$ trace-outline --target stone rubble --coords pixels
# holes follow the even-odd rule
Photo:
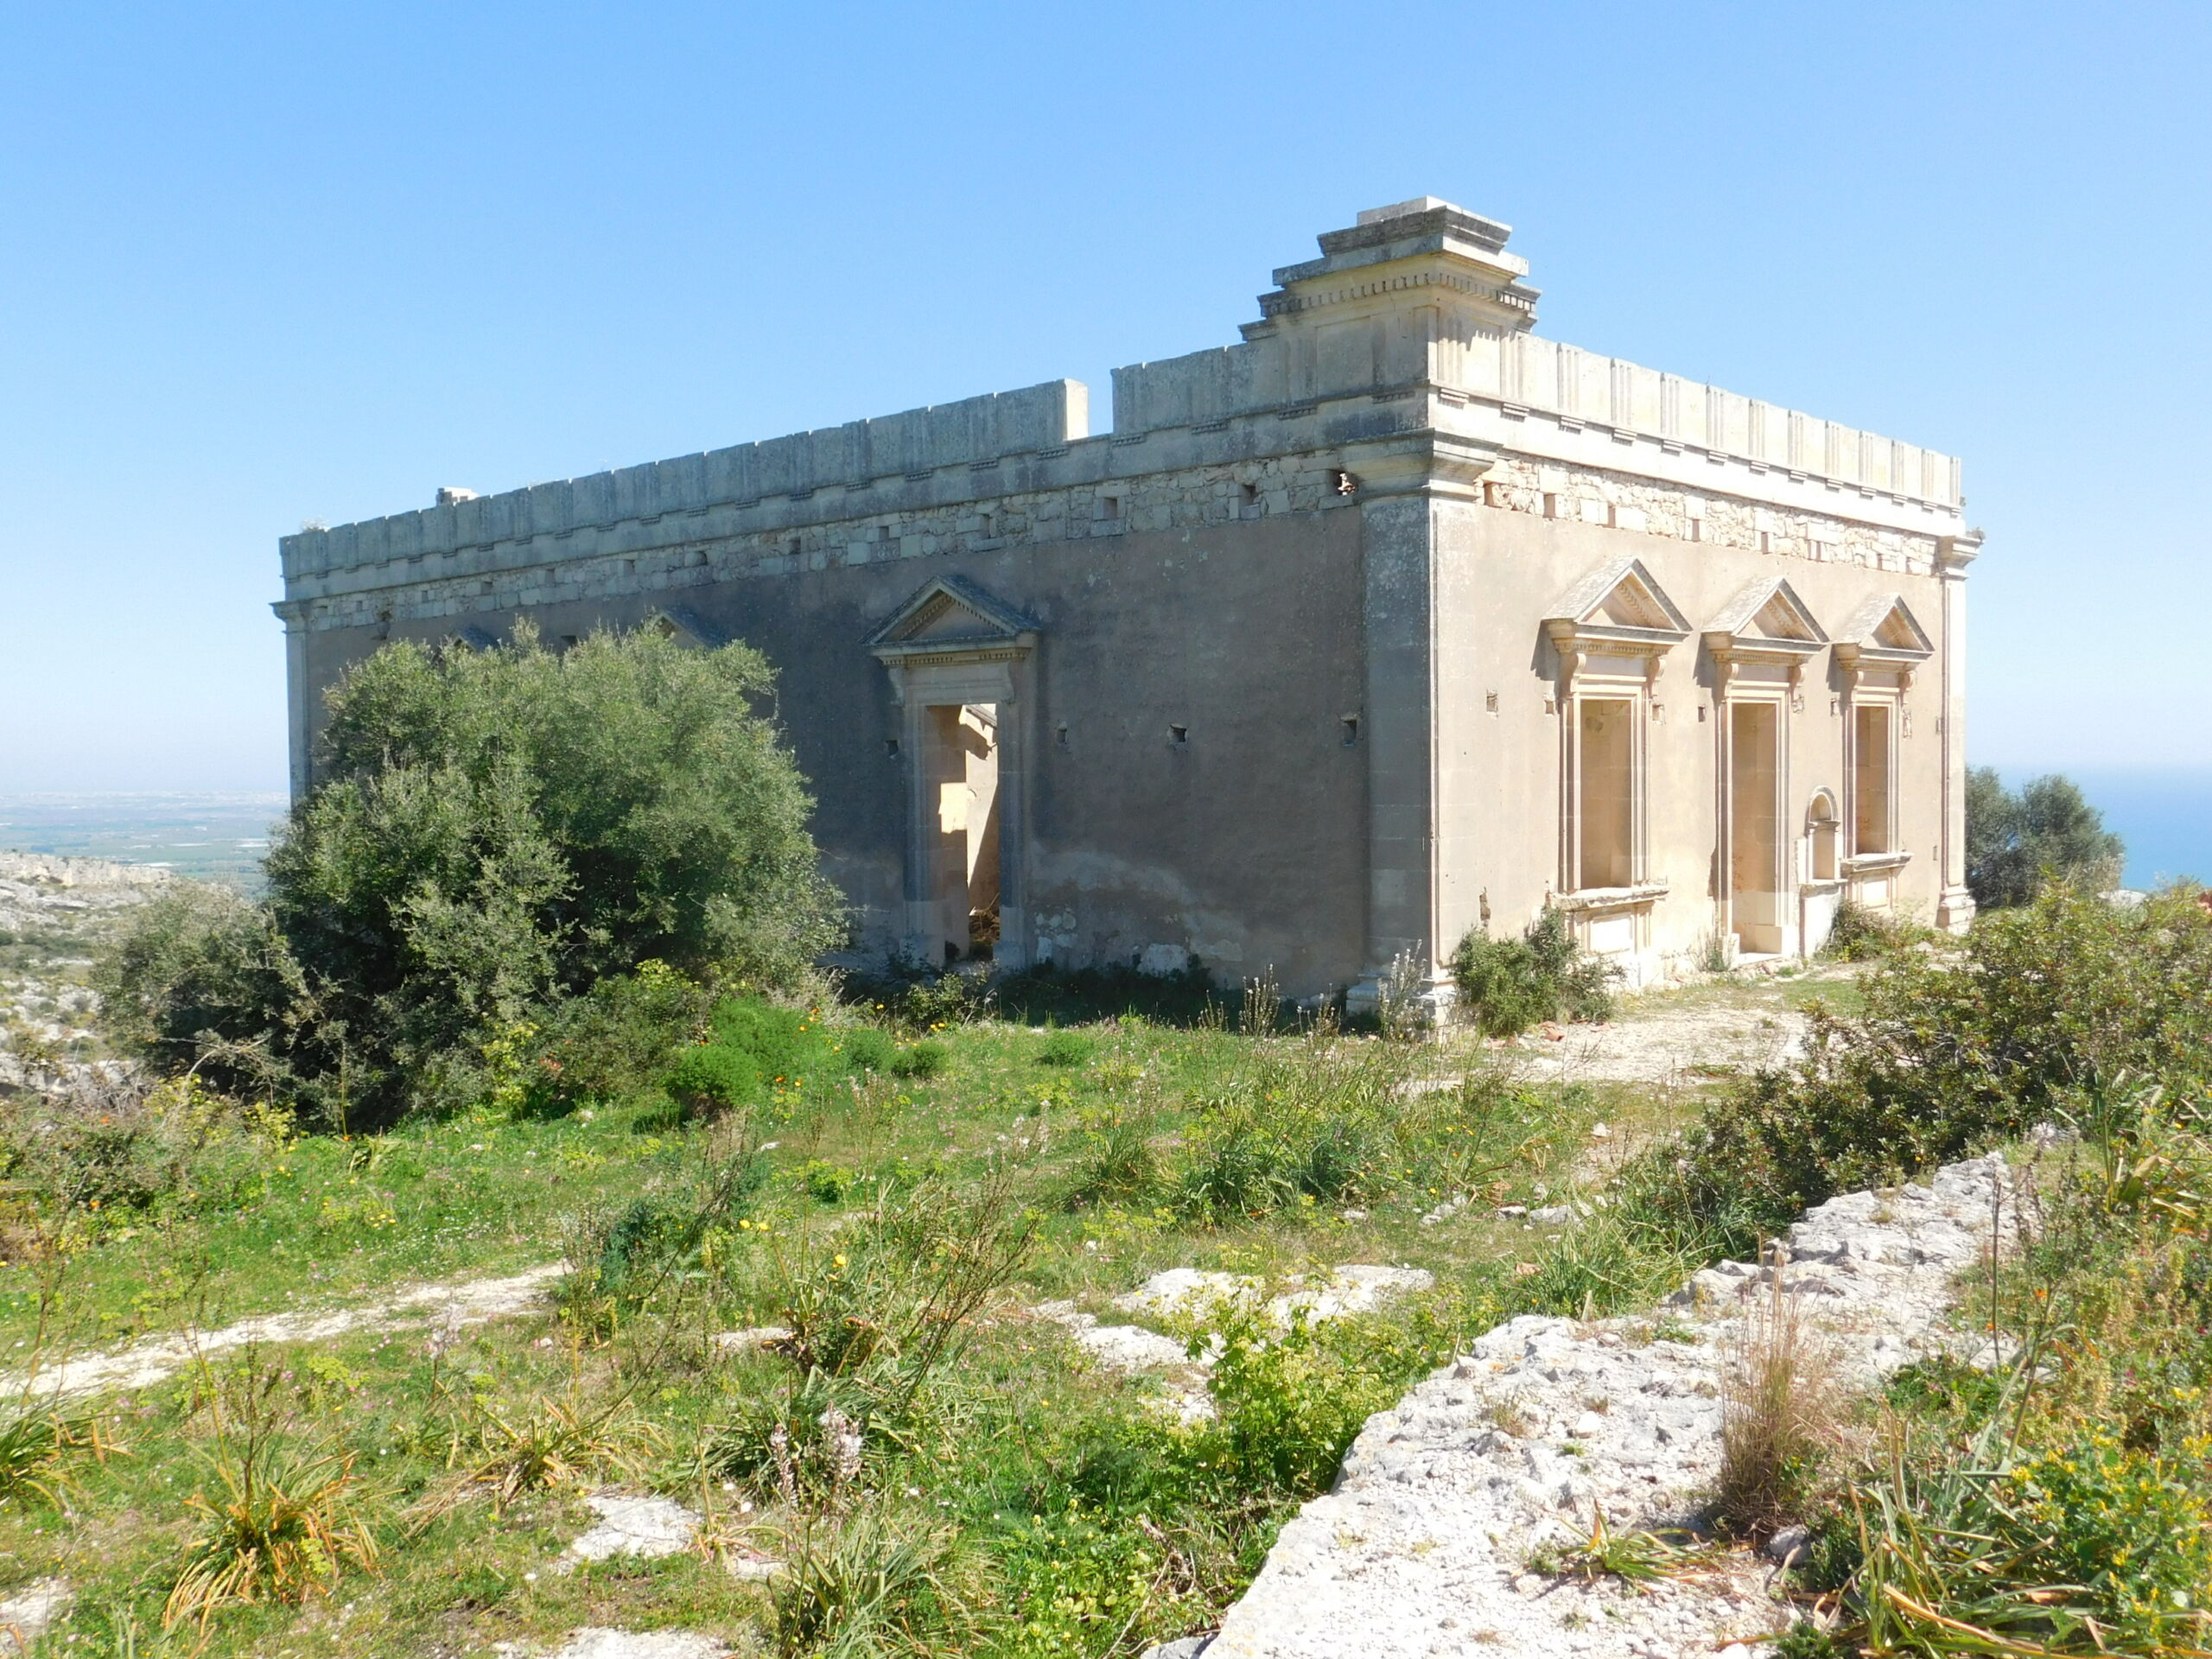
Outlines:
[[[1688,1659],[1775,1632],[1789,1617],[1768,1587],[1771,1565],[1734,1551],[1709,1576],[1639,1592],[1611,1582],[1554,1581],[1529,1570],[1541,1547],[1586,1536],[1599,1510],[1615,1532],[1679,1524],[1694,1517],[1718,1469],[1720,1376],[1730,1344],[1742,1340],[1753,1294],[1772,1294],[1774,1265],[1726,1264],[1700,1274],[1652,1320],[1520,1317],[1487,1333],[1465,1355],[1370,1421],[1348,1456],[1333,1492],[1312,1502],[1286,1527],[1262,1572],[1205,1650],[1208,1659],[1427,1659],[1478,1650],[1498,1659]],[[1815,1208],[1791,1229],[1782,1268],[1784,1289],[1814,1314],[1844,1378],[1862,1387],[1915,1358],[1960,1347],[1942,1322],[1956,1279],[2012,1227],[2005,1166],[1996,1155],[1945,1167],[1924,1185],[1843,1196]]]
[[[70,1605],[74,1594],[67,1581],[58,1577],[44,1577],[21,1586],[0,1603],[0,1630],[14,1645],[16,1651],[27,1650]]]
[[[698,1515],[682,1505],[664,1497],[607,1492],[590,1495],[584,1501],[601,1518],[599,1523],[571,1541],[567,1552],[576,1560],[563,1561],[563,1570],[571,1570],[578,1561],[601,1561],[618,1555],[657,1559],[683,1553],[693,1546],[701,1522]]]
[[[584,1627],[573,1632],[552,1659],[724,1659],[731,1649],[721,1640],[696,1632],[666,1630],[639,1633],[603,1627]],[[501,1643],[494,1649],[513,1655],[522,1650],[513,1644]]]
[[[145,1338],[110,1354],[98,1354],[44,1365],[35,1375],[0,1372],[0,1390],[58,1398],[118,1389],[138,1389],[157,1382],[205,1355],[245,1345],[324,1342],[352,1332],[393,1329],[421,1319],[431,1321],[444,1341],[461,1327],[525,1313],[540,1304],[548,1284],[567,1270],[563,1263],[550,1263],[501,1278],[418,1286],[382,1303],[321,1313],[283,1313],[257,1317],[215,1329],[190,1331]]]

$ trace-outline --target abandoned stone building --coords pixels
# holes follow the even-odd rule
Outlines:
[[[1014,963],[1204,964],[1226,979],[1272,968],[1287,993],[1366,995],[1404,952],[1441,988],[1441,962],[1469,929],[1519,930],[1549,905],[1636,983],[1708,956],[1785,957],[1817,948],[1843,899],[1963,926],[1963,580],[1976,550],[1955,459],[1546,339],[1506,226],[1431,198],[1371,211],[1319,238],[1320,257],[1278,270],[1240,344],[1115,371],[1111,431],[1090,435],[1086,388],[1065,381],[486,497],[448,488],[432,507],[283,539],[294,789],[308,785],[323,690],[385,639],[494,640],[525,615],[555,642],[601,626],[655,626],[703,645],[747,640],[779,669],[780,718],[817,798],[817,840],[852,906],[856,950]]]

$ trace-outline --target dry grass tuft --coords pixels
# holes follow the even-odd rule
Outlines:
[[[1726,1353],[1722,1385],[1721,1462],[1714,1511],[1716,1522],[1738,1535],[1759,1539],[1802,1517],[1815,1478],[1835,1440],[1842,1403],[1833,1347],[1815,1326],[1799,1298],[1789,1291],[1788,1251],[1778,1243],[1770,1245],[1768,1295],[1747,1309],[1742,1334]]]

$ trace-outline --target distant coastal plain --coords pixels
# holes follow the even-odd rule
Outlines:
[[[257,887],[270,828],[283,817],[289,798],[282,792],[0,793],[0,849],[162,864],[186,875],[251,888]],[[2012,787],[2045,771],[2058,771],[2078,783],[2127,845],[2126,886],[2145,889],[2183,876],[2212,885],[2212,768],[2005,767],[1999,772]]]
[[[184,875],[251,889],[258,887],[271,826],[283,817],[289,798],[282,792],[55,793],[0,794],[0,849],[101,858],[168,867]]]

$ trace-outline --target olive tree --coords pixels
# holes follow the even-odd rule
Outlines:
[[[266,861],[267,899],[259,906],[202,902],[152,912],[110,957],[101,976],[118,1035],[164,1067],[194,1065],[291,1096],[330,1121],[385,1121],[411,1103],[451,1092],[488,1036],[652,958],[701,976],[760,985],[788,982],[836,937],[837,911],[806,826],[811,799],[767,712],[772,671],[749,646],[690,651],[654,632],[597,632],[556,653],[524,626],[512,644],[482,651],[395,642],[353,667],[329,693],[313,791],[293,808]]]

